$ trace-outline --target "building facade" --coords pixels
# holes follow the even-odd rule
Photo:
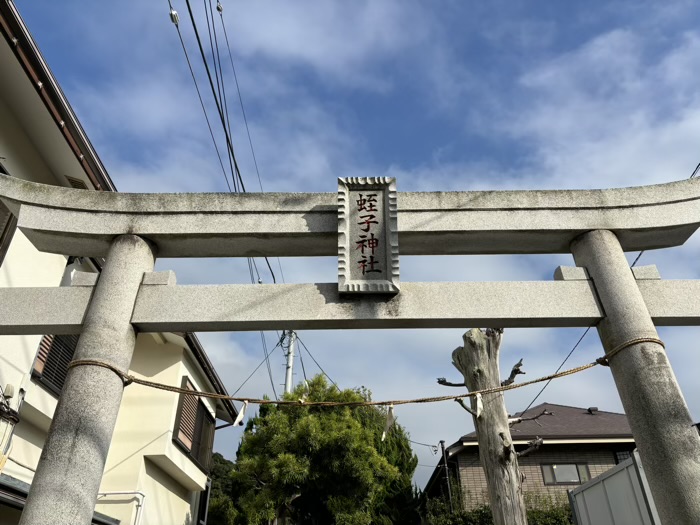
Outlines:
[[[230,423],[237,415],[232,403],[182,395],[133,384],[126,387],[107,459],[93,523],[117,524],[203,524],[206,519],[209,467],[217,418]],[[0,10],[0,172],[26,180],[93,191],[117,191],[12,2],[1,1]],[[0,525],[18,522],[78,338],[78,335],[2,335],[0,341]],[[129,374],[168,385],[183,386],[194,391],[227,392],[194,334],[144,333],[139,334]],[[100,272],[102,260],[38,252],[16,226],[16,217],[0,203],[0,287],[35,287],[70,286],[77,272]]]
[[[546,498],[551,501],[566,501],[568,491],[603,473],[631,456],[635,447],[627,417],[623,414],[600,411],[596,408],[582,408],[544,403],[514,417],[530,418],[540,415],[536,420],[526,420],[511,426],[511,434],[516,450],[521,451],[527,448],[529,442],[539,437],[543,439],[542,445],[536,450],[518,459],[520,471],[524,477],[523,486],[526,501]],[[447,449],[447,466],[452,480],[456,480],[456,486],[452,488],[453,496],[458,496],[464,508],[471,509],[488,503],[488,493],[485,474],[481,465],[476,433],[466,434]],[[444,463],[441,459],[424,490],[430,497],[446,497],[448,493]]]

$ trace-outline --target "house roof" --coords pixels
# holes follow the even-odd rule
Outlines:
[[[613,441],[632,442],[633,438],[626,414],[610,412],[550,403],[546,402],[514,415],[510,418],[537,416],[545,411],[553,415],[543,415],[536,420],[524,421],[511,426],[511,436],[514,443],[523,443],[539,437],[543,438],[545,442],[594,442]],[[458,441],[447,448],[448,463],[466,448],[478,445],[476,433],[472,432],[461,437]],[[441,473],[444,462],[441,456],[424,490],[429,492]]]
[[[547,440],[557,439],[562,440],[632,438],[632,432],[625,414],[583,408],[549,403],[545,402],[529,409],[525,412],[517,413],[511,417],[533,417],[541,413],[545,410],[553,415],[544,415],[535,420],[524,421],[511,427],[511,435],[514,440],[529,440],[539,436]],[[465,444],[477,442],[476,433],[472,432],[461,437],[460,441]]]

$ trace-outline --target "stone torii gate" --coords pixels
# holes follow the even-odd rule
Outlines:
[[[18,226],[39,251],[107,258],[99,279],[82,274],[67,288],[0,288],[0,334],[81,334],[75,359],[101,361],[127,371],[133,351],[136,331],[223,331],[289,329],[530,327],[597,327],[664,525],[700,523],[700,440],[654,326],[700,325],[700,281],[662,281],[653,267],[630,269],[623,252],[671,247],[683,244],[700,225],[700,180],[613,190],[400,193],[387,185],[385,221],[394,229],[382,252],[398,279],[398,247],[403,255],[572,253],[579,268],[558,268],[553,281],[523,282],[406,283],[382,284],[379,294],[349,294],[365,286],[330,284],[177,286],[172,272],[152,272],[155,257],[340,256],[341,284],[349,277],[342,231],[347,221],[347,189],[335,194],[135,194],[90,192],[36,184],[0,175],[0,198],[18,218]],[[103,367],[81,366],[69,370],[20,524],[90,524],[123,389],[121,378]],[[368,188],[394,181],[372,178],[353,181]]]

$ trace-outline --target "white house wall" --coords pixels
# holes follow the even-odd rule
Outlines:
[[[144,474],[144,487],[148,494],[144,510],[142,525],[160,525],[164,524],[181,525],[189,525],[194,523],[194,519],[192,507],[192,493],[186,490],[155,464],[150,461],[146,460]]]
[[[46,438],[46,432],[30,423],[25,420],[21,420],[16,426],[14,435],[12,441],[12,447],[10,457],[5,466],[3,473],[15,478],[26,483],[31,484],[35,469],[39,459],[44,442]]]
[[[39,252],[18,229],[15,234],[0,270],[0,287],[59,286],[64,270],[66,261],[65,256]],[[56,184],[57,182],[52,172],[16,117],[4,100],[0,98],[0,154],[3,158],[2,163],[11,175],[22,179],[49,184]],[[26,374],[30,371],[41,336],[24,336],[3,337],[0,346],[0,385],[13,384],[17,392]]]
[[[185,523],[184,518],[194,512],[190,507],[195,498],[193,492],[204,490],[207,477],[173,442],[175,421],[180,398],[179,394],[150,388],[135,383],[125,388],[105,469],[100,492],[140,491],[146,493],[145,514],[140,518],[141,525],[157,525],[165,523]],[[134,376],[169,385],[179,386],[183,376],[187,376],[198,390],[208,390],[195,366],[186,357],[187,351],[181,346],[173,343],[159,335],[139,334],[129,373]],[[137,500],[123,495],[99,497],[96,511],[120,519],[122,523],[134,523]],[[204,401],[208,408],[213,416],[213,403]]]
[[[53,185],[57,184],[56,176],[46,163],[42,154],[36,147],[26,132],[22,124],[26,119],[19,120],[10,109],[5,101],[0,96],[0,121],[2,125],[0,129],[0,156],[4,157],[2,163],[12,176],[30,181]]]

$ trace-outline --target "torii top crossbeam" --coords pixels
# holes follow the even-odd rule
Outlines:
[[[335,194],[329,193],[205,193],[153,194],[103,193],[42,185],[0,175],[0,198],[18,217],[18,226],[38,249],[46,252],[98,257],[105,256],[113,239],[120,234],[135,234],[148,239],[158,246],[158,257],[332,256],[337,254],[338,210]],[[398,200],[398,234],[401,255],[516,254],[569,253],[571,240],[590,230],[605,229],[615,233],[625,251],[665,248],[683,244],[700,224],[700,180],[692,179],[663,185],[601,190],[480,191],[456,192],[400,193]]]

